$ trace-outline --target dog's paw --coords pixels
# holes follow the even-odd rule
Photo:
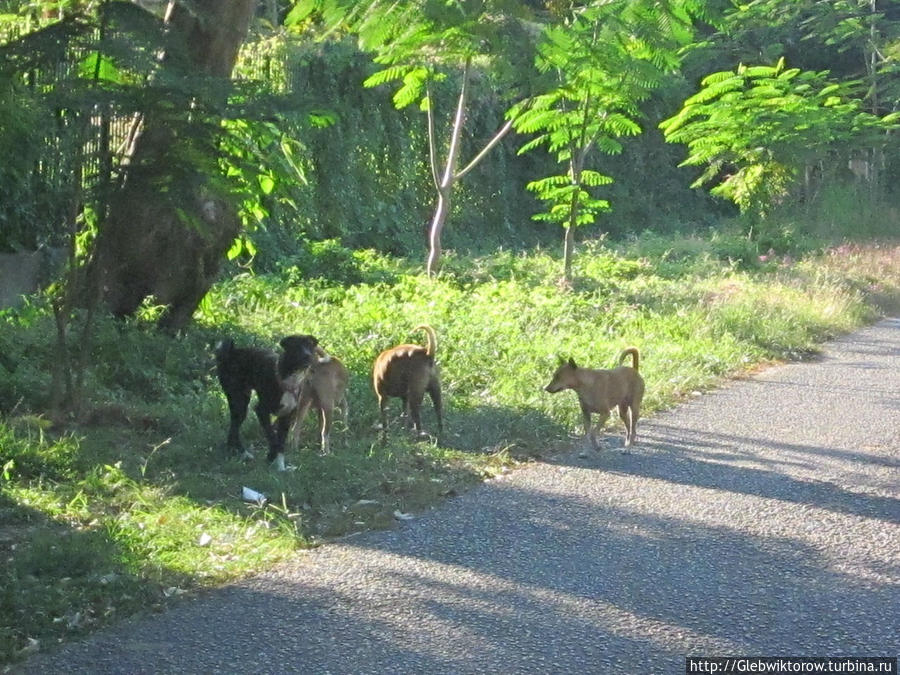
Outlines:
[[[244,450],[239,457],[239,461],[246,462],[252,461],[254,459],[254,455],[248,450]]]
[[[274,467],[276,471],[282,472],[286,471],[285,461],[283,453],[279,453],[272,462],[272,466]]]

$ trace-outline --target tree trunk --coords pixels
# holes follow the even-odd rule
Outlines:
[[[439,191],[438,202],[429,231],[429,255],[427,261],[427,275],[430,277],[434,275],[439,271],[442,252],[441,237],[443,229],[450,211],[451,204],[452,182],[448,189]]]
[[[215,279],[224,256],[240,229],[240,221],[233,206],[204,177],[198,176],[179,195],[189,194],[188,199],[176,198],[160,184],[180,143],[184,143],[165,121],[147,118],[127,160],[128,168],[124,185],[111,200],[109,216],[100,229],[90,267],[90,277],[110,310],[119,317],[133,314],[148,296],[167,308],[159,323],[164,327],[178,330],[190,321],[193,313]],[[180,49],[190,71],[216,78],[229,78],[258,0],[194,0],[188,8],[179,2],[171,8],[167,23],[174,43]],[[214,138],[207,145],[214,146]]]
[[[450,210],[451,195],[457,178],[456,169],[458,161],[462,137],[462,131],[465,125],[469,78],[470,74],[470,59],[464,66],[461,86],[454,119],[448,153],[443,173],[436,185],[438,193],[438,201],[429,231],[429,254],[427,264],[427,273],[429,277],[435,275],[439,270],[442,252],[441,239],[442,231]],[[436,159],[432,146],[431,155],[432,170],[437,182]]]
[[[512,128],[514,120],[509,120],[501,127],[481,150],[464,168],[457,172],[462,135],[466,119],[466,111],[471,65],[471,58],[466,61],[464,66],[461,86],[452,128],[448,155],[442,174],[438,169],[437,154],[435,144],[433,112],[431,106],[431,96],[429,92],[428,123],[429,155],[431,171],[438,196],[438,200],[429,230],[429,254],[427,262],[427,273],[430,278],[439,271],[442,253],[441,235],[451,210],[452,194],[456,183],[464,177],[487,156]]]
[[[577,193],[573,192],[569,210],[569,220],[565,227],[564,248],[564,280],[571,283],[571,272],[575,243],[575,230],[578,220],[578,209],[579,203]],[[585,159],[590,146],[589,145],[576,154],[573,149],[569,167],[569,171],[573,184],[580,189],[582,184],[582,172]]]
[[[575,228],[572,224],[565,227],[564,246],[564,280],[567,282],[571,282],[571,271],[574,252],[575,240],[574,236]]]

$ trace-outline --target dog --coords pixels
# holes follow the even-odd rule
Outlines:
[[[425,392],[429,394],[436,412],[438,433],[443,434],[441,387],[439,369],[435,361],[437,341],[435,332],[429,325],[418,325],[415,330],[423,330],[427,337],[427,346],[408,344],[402,344],[381,352],[374,362],[373,371],[373,382],[379,405],[382,439],[386,439],[387,429],[386,409],[389,397],[398,397],[402,399],[404,411],[408,411],[407,427],[411,421],[415,432],[420,436],[426,435],[422,428],[420,411]]]
[[[289,358],[274,351],[256,348],[236,347],[231,339],[219,341],[214,350],[218,380],[226,397],[229,409],[230,423],[226,446],[238,453],[245,459],[252,459],[252,455],[243,445],[240,438],[240,428],[246,417],[252,393],[256,393],[257,402],[254,410],[265,435],[268,445],[268,461],[274,461],[279,455],[283,456],[283,447],[290,420],[278,418],[273,428],[272,417],[280,410],[283,388],[279,372],[283,369],[301,370],[307,368],[314,358],[317,341],[310,336],[298,336],[303,338],[305,349],[295,348]]]
[[[341,362],[317,346],[315,350],[315,357],[306,369],[287,373],[287,365],[281,375],[284,392],[278,414],[280,418],[288,415],[290,422],[291,446],[297,446],[302,422],[312,406],[320,412],[320,454],[328,454],[330,450],[330,431],[333,419],[334,408],[340,405],[345,424],[348,416],[348,406],[346,394],[350,374]],[[305,349],[303,343],[297,341],[297,336],[289,336],[281,341],[285,363],[291,363],[303,360],[294,358],[293,354],[296,349]]]
[[[618,407],[619,415],[625,426],[625,447],[629,446],[636,441],[636,428],[645,387],[643,379],[639,373],[639,350],[635,347],[628,347],[621,352],[618,359],[619,364],[630,354],[632,358],[632,366],[620,366],[610,370],[579,368],[573,358],[560,364],[551,381],[544,389],[551,394],[572,388],[576,392],[581,408],[585,432],[585,440],[589,439],[594,449],[600,449],[594,430],[603,427],[612,409]],[[591,413],[599,414],[596,426],[591,427]]]

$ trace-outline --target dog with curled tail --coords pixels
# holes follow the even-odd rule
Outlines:
[[[379,406],[382,440],[386,439],[387,431],[387,405],[390,398],[401,398],[404,411],[408,413],[407,426],[411,425],[418,436],[425,436],[421,421],[421,406],[426,392],[431,399],[437,416],[437,428],[440,435],[443,431],[441,387],[439,367],[436,362],[437,339],[434,329],[427,325],[418,325],[415,330],[424,330],[427,341],[425,346],[413,344],[401,344],[381,352],[375,360],[373,368],[373,383]]]
[[[637,347],[628,347],[621,352],[617,361],[619,365],[628,355],[632,357],[632,366],[621,365],[612,369],[591,369],[578,367],[573,358],[560,363],[551,381],[544,389],[549,393],[556,393],[568,389],[575,390],[581,409],[585,432],[585,440],[589,440],[594,449],[600,449],[594,430],[602,429],[612,410],[616,408],[625,427],[625,447],[632,445],[636,439],[636,428],[645,387],[643,379],[639,373],[640,356]],[[596,426],[591,423],[591,414],[598,414]]]

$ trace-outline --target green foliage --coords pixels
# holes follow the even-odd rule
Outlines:
[[[527,189],[533,192],[543,201],[550,203],[550,209],[532,217],[537,220],[544,220],[564,225],[588,225],[593,224],[596,214],[609,209],[609,201],[596,199],[584,187],[594,187],[611,183],[612,179],[599,173],[585,170],[581,175],[582,180],[580,184],[574,184],[570,175],[551,176],[528,184]]]
[[[285,62],[277,68],[301,100],[311,97],[333,113],[333,124],[320,129],[279,124],[284,139],[290,141],[295,170],[277,170],[273,192],[258,197],[266,215],[249,235],[258,253],[251,264],[243,254],[238,260],[258,271],[278,270],[282,259],[303,254],[309,241],[338,238],[349,248],[375,248],[385,253],[420,255],[429,205],[424,196],[433,191],[429,175],[427,134],[420,114],[411,107],[397,111],[388,88],[364,88],[360,84],[376,70],[369,56],[359,51],[354,41],[347,39],[317,42],[297,37],[282,47]],[[490,251],[500,245],[524,246],[539,242],[548,228],[527,223],[535,208],[533,199],[521,199],[521,188],[534,173],[533,163],[517,160],[513,143],[504,143],[493,150],[490,161],[472,170],[472,179],[457,186],[451,217],[460,225],[447,233],[447,245],[464,250]],[[491,80],[478,76],[471,83],[472,98],[479,103],[468,112],[469,133],[462,140],[464,153],[474,154],[478,140],[492,134],[502,122],[504,103],[496,97]],[[445,112],[458,94],[459,76],[450,76],[430,88],[433,101]],[[238,67],[241,72],[258,73],[267,63],[252,42]],[[446,124],[448,117],[435,110],[438,125]]]
[[[642,132],[635,118],[641,117],[640,106],[679,63],[678,49],[687,43],[693,32],[691,11],[696,9],[694,2],[647,3],[642,0],[622,0],[573,8],[560,26],[547,26],[539,46],[536,67],[541,73],[553,73],[556,83],[547,93],[539,94],[512,108],[509,114],[519,133],[537,133],[536,137],[521,148],[520,153],[543,145],[567,166],[567,174],[529,183],[527,187],[548,205],[547,211],[534,217],[563,224],[568,231],[575,226],[593,224],[596,214],[609,209],[609,201],[593,198],[586,188],[609,184],[610,178],[586,167],[590,153],[595,148],[606,154],[616,154],[622,151],[621,138]],[[567,244],[565,255],[565,274],[569,276],[571,249]]]
[[[754,0],[735,7],[729,14],[721,42],[738,51],[738,59],[775,61],[782,56],[806,70],[829,69],[835,78],[848,83],[870,112],[881,115],[896,109],[900,98],[900,88],[896,76],[900,54],[900,13],[895,0],[839,0],[828,2],[805,0],[787,3],[775,0]]]
[[[890,139],[884,133],[898,126],[900,115],[890,115],[880,118],[863,111],[859,99],[849,98],[847,85],[828,81],[827,73],[787,69],[782,58],[775,66],[739,66],[737,70],[715,73],[703,79],[703,89],[685,101],[681,112],[660,124],[668,141],[687,144],[691,152],[682,165],[706,165],[706,169],[693,185],[698,186],[718,180],[712,192],[731,199],[745,212],[762,213],[787,195],[803,168],[814,164],[832,152],[850,145],[883,146]]]

